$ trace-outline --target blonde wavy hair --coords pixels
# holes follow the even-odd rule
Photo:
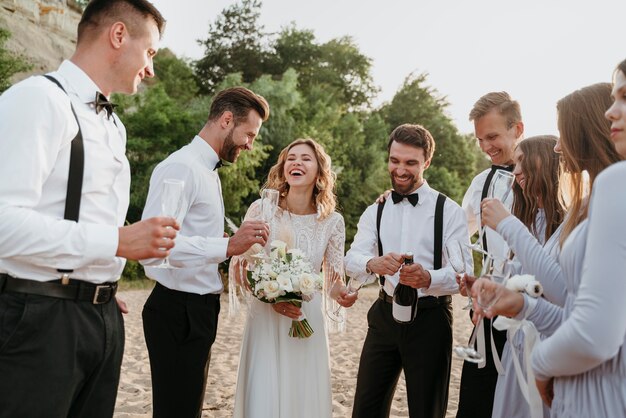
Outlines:
[[[314,152],[317,161],[318,167],[317,179],[314,187],[313,196],[313,202],[320,219],[324,219],[334,212],[336,207],[336,197],[334,192],[335,188],[336,173],[331,169],[331,159],[322,146],[314,140],[310,138],[302,138],[295,140],[282,150],[275,165],[270,169],[267,180],[262,189],[275,189],[279,191],[281,201],[283,201],[287,195],[289,190],[289,186],[284,175],[284,168],[289,151],[295,146],[303,144],[308,145]]]

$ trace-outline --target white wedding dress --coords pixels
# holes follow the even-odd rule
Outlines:
[[[332,418],[332,403],[328,338],[325,320],[323,294],[315,294],[312,300],[302,303],[302,309],[314,331],[310,337],[301,339],[288,336],[292,320],[275,312],[270,304],[261,302],[251,296],[241,349],[234,409],[234,418]],[[292,247],[298,248],[305,253],[315,271],[334,269],[339,272],[343,272],[345,229],[343,217],[336,212],[321,221],[314,215],[295,215],[279,209],[270,224],[270,241],[277,239],[294,242]],[[246,219],[258,219],[260,215],[260,201],[255,201],[248,210]],[[286,230],[290,238],[285,238]]]

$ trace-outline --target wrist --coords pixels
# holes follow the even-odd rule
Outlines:
[[[374,274],[371,269],[370,266],[370,264],[373,259],[373,258],[367,261],[365,266],[365,270],[367,274],[372,275]]]

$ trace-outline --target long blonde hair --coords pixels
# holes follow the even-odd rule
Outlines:
[[[336,197],[334,192],[336,176],[331,167],[331,159],[322,146],[314,140],[309,138],[301,138],[294,141],[282,150],[275,165],[270,169],[266,183],[264,184],[263,189],[269,188],[278,190],[282,201],[287,195],[289,190],[289,186],[284,175],[284,166],[289,152],[294,146],[304,144],[309,146],[314,152],[318,165],[317,179],[314,186],[313,195],[314,204],[320,219],[324,219],[335,211],[336,203]]]
[[[561,196],[569,195],[572,199],[560,238],[561,246],[577,225],[588,216],[588,200],[586,196],[591,194],[594,180],[602,170],[612,164],[621,160],[610,137],[610,121],[604,117],[604,112],[612,105],[611,92],[611,83],[598,83],[578,90],[561,99],[557,104],[558,118],[558,126],[565,169],[571,180],[560,182]],[[589,190],[587,195],[583,174],[583,170],[589,174]]]

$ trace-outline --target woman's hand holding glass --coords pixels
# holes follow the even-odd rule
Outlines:
[[[481,203],[481,215],[482,225],[486,226],[494,230],[495,230],[500,223],[502,221],[509,216],[511,216],[511,212],[509,210],[500,200],[493,198],[485,198]]]
[[[524,298],[522,294],[508,289],[501,283],[485,278],[478,278],[472,285],[470,289],[472,297],[474,298],[473,316],[472,320],[475,322],[484,317],[490,319],[499,315],[509,317],[515,317],[520,313],[524,306]],[[492,304],[480,304],[477,299],[479,295],[498,295],[498,298],[494,300]]]

